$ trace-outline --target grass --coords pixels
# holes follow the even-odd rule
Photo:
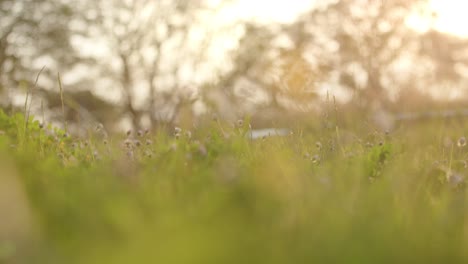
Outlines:
[[[290,136],[252,141],[245,137],[248,127],[248,119],[233,126],[218,121],[190,133],[179,131],[174,135],[158,132],[131,131],[129,135],[114,135],[107,137],[101,125],[91,130],[88,138],[73,138],[62,130],[40,125],[31,119],[26,128],[24,114],[10,116],[0,112],[0,263],[362,263],[468,263],[468,232],[467,201],[465,185],[467,147],[457,144],[457,140],[467,133],[467,127],[459,120],[434,120],[411,124],[401,124],[391,133],[379,132],[357,118],[342,120],[343,125],[337,128],[336,124],[323,126],[321,121],[296,127]]]

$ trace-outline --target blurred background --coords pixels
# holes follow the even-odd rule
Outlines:
[[[23,110],[27,98],[35,118],[60,125],[65,118],[70,129],[78,133],[85,131],[87,126],[102,122],[109,130],[177,125],[188,126],[214,114],[232,122],[249,114],[254,127],[277,125],[286,126],[293,116],[309,118],[319,115],[330,101],[342,109],[355,109],[384,116],[404,116],[405,112],[424,111],[438,107],[449,109],[463,106],[467,98],[468,76],[468,1],[460,0],[250,0],[0,0],[0,106],[8,112]],[[62,110],[60,86],[63,90],[64,114]]]

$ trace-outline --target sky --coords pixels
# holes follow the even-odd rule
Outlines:
[[[417,11],[407,19],[408,25],[417,30],[423,32],[429,30],[430,28],[434,28],[439,31],[465,38],[468,38],[468,16],[466,13],[468,9],[468,0],[429,0],[429,5],[427,9]],[[435,14],[435,18],[431,19],[432,14]]]
[[[260,22],[268,23],[272,21],[284,23],[290,23],[302,12],[309,10],[320,2],[325,2],[325,0],[238,0],[226,6],[218,15],[219,21],[230,22],[240,18],[243,19],[254,19]],[[432,26],[438,30],[444,32],[465,37],[468,37],[468,0],[429,0],[429,8],[421,13],[415,13],[410,19],[409,25],[423,31],[427,30]],[[437,18],[432,22],[429,15],[433,12],[437,14]],[[212,3],[218,3],[224,0],[211,0]]]

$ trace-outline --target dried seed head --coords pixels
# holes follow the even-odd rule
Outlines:
[[[190,139],[191,139],[192,135],[191,131],[185,131],[185,133],[184,133],[187,138]]]
[[[131,130],[128,130],[126,133],[127,137],[131,135]]]
[[[242,127],[244,125],[244,121],[241,119],[239,119],[239,121],[238,119],[236,123],[238,127]]]
[[[142,137],[144,132],[142,130],[138,130],[137,133],[138,137]]]
[[[146,145],[152,145],[152,140],[148,139],[145,141]]]
[[[179,139],[180,137],[180,133],[175,133],[175,135],[174,135],[176,139]]]
[[[457,142],[457,146],[459,147],[463,147],[466,146],[467,142],[465,137],[460,137]]]
[[[144,134],[147,135],[148,135],[150,131],[149,130],[148,128],[144,130]]]
[[[175,127],[174,129],[174,133],[176,134],[180,134],[182,131],[183,130],[179,127]]]
[[[107,140],[103,140],[103,144],[106,145],[108,144],[108,141]]]
[[[39,123],[39,128],[42,129],[44,128],[44,124],[42,123],[43,122]]]

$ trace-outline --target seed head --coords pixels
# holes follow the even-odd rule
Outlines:
[[[239,121],[238,119],[236,123],[238,127],[242,127],[244,123],[245,122],[241,119],[239,119]]]
[[[142,130],[138,130],[137,133],[138,137],[142,137],[144,132]]]
[[[467,142],[465,137],[460,137],[457,142],[457,146],[461,148],[462,147],[466,146]]]
[[[131,130],[128,130],[126,133],[127,137],[131,135]]]
[[[174,129],[174,133],[176,134],[180,134],[182,131],[183,130],[179,127],[175,127]]]

